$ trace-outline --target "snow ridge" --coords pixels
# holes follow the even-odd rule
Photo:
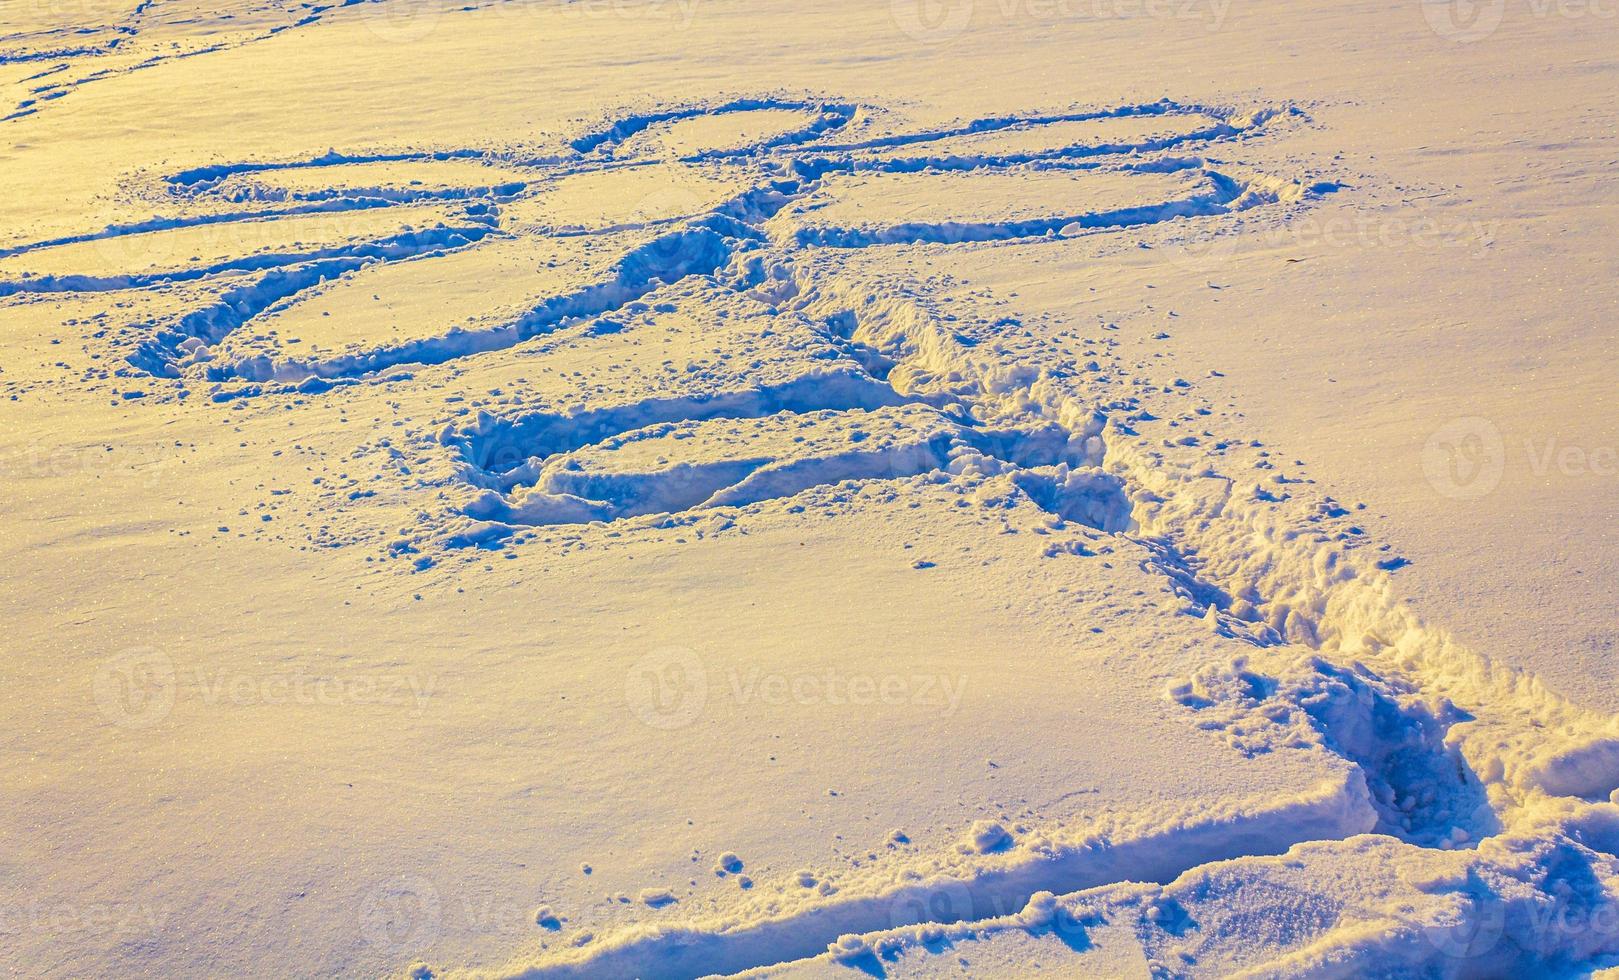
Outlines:
[[[1322,785],[1279,807],[1192,815],[1148,814],[1138,825],[1111,826],[1092,835],[1065,841],[1048,840],[1010,854],[981,857],[955,871],[924,876],[914,871],[869,894],[855,895],[845,891],[788,916],[753,919],[717,919],[681,925],[647,925],[618,932],[538,963],[492,974],[517,980],[551,980],[607,976],[655,976],[673,980],[749,970],[820,953],[843,936],[890,930],[902,923],[899,933],[917,936],[936,935],[933,916],[944,909],[948,921],[974,921],[1015,913],[1041,892],[1075,891],[1125,879],[1170,881],[1189,868],[1236,856],[1281,853],[1292,843],[1355,834],[1368,828],[1373,816],[1363,793],[1351,783]]]

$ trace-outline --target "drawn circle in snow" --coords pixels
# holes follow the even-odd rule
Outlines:
[[[701,713],[706,704],[708,689],[706,669],[700,657],[690,649],[682,647],[664,647],[653,651],[633,664],[626,678],[626,701],[633,714],[646,725],[661,730],[673,730],[689,726]]]
[[[891,901],[889,911],[890,928],[898,928],[930,923],[948,924],[972,918],[974,906],[971,890],[961,880],[943,879],[903,889]]]
[[[1428,437],[1422,452],[1423,471],[1429,483],[1441,496],[1457,500],[1474,500],[1490,494],[1498,485],[1505,469],[1505,445],[1500,430],[1491,420],[1480,417],[1464,417],[1450,421]]]
[[[1438,36],[1459,43],[1473,43],[1491,37],[1502,23],[1506,0],[1421,0],[1422,12],[1430,27]]]
[[[368,5],[361,19],[368,31],[383,41],[398,43],[408,43],[421,40],[435,31],[444,11],[441,0],[393,0],[386,3]]]
[[[362,937],[371,947],[394,952],[401,952],[425,948],[437,940],[441,925],[441,901],[438,892],[428,880],[419,876],[401,876],[371,889],[362,900],[359,910],[359,926]]]
[[[135,729],[149,728],[163,721],[171,711],[176,699],[176,671],[172,659],[162,651],[148,646],[121,651],[100,666],[93,677],[92,686],[94,699],[102,715],[120,727]]]
[[[962,33],[970,21],[974,5],[972,0],[891,0],[891,18],[899,29],[914,40],[926,44],[944,43]]]

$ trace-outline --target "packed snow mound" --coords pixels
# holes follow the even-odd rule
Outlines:
[[[821,956],[751,974],[775,977],[819,977],[831,963],[898,978],[958,976],[963,968],[987,975],[1016,973],[1033,965],[1077,975],[1169,975],[1195,977],[1379,974],[1461,976],[1525,975],[1563,969],[1562,955],[1572,945],[1578,956],[1601,946],[1602,919],[1612,915],[1613,872],[1593,851],[1567,839],[1545,846],[1500,847],[1483,859],[1418,848],[1373,835],[1297,845],[1284,856],[1220,862],[1194,869],[1165,884],[1123,884],[1060,895],[1038,891],[1022,908],[972,922],[956,922],[840,936]],[[1560,930],[1577,935],[1569,946],[1547,936]],[[1548,864],[1574,877],[1561,883]]]

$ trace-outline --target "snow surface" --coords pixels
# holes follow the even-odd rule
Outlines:
[[[940,976],[1600,975],[1619,964],[1619,632],[1616,218],[1616,13],[1604,3],[843,3],[98,0],[0,9],[0,377],[6,711],[0,965],[18,975]]]

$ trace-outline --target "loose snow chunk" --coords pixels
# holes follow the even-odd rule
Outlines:
[[[1036,928],[1049,924],[1055,916],[1058,908],[1057,898],[1052,892],[1043,890],[1033,893],[1019,917],[1023,925],[1028,928]]]
[[[967,836],[957,848],[965,853],[976,853],[983,854],[1005,849],[1011,845],[1012,839],[1010,834],[1001,823],[991,820],[979,820],[972,825]]]
[[[830,954],[835,961],[842,963],[851,963],[857,961],[873,954],[873,949],[863,936],[847,934],[840,937],[828,947]]]

